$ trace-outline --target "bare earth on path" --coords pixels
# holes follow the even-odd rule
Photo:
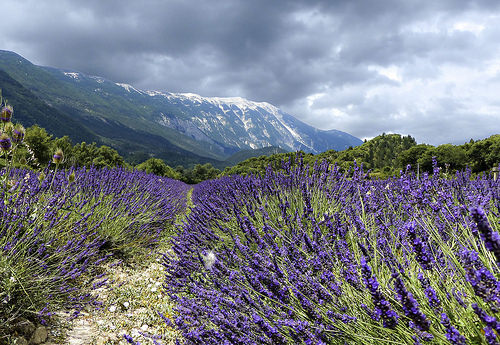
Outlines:
[[[81,345],[128,344],[124,338],[124,334],[132,336],[134,341],[138,341],[142,344],[154,344],[153,339],[162,344],[174,344],[179,335],[176,331],[166,325],[165,321],[156,312],[160,312],[167,317],[171,316],[173,306],[161,288],[164,281],[164,268],[160,262],[160,255],[154,254],[157,258],[147,265],[135,263],[130,266],[123,264],[110,263],[104,267],[107,274],[103,279],[108,279],[107,284],[95,290],[92,294],[98,294],[97,301],[103,304],[99,307],[91,308],[72,321],[63,322],[66,332],[61,332],[61,324],[50,332],[53,343],[73,345]],[[61,314],[61,320],[65,314]]]

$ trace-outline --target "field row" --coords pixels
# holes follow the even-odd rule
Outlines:
[[[170,322],[179,327],[188,344],[498,344],[500,299],[500,243],[499,228],[500,184],[487,177],[472,179],[469,172],[458,173],[454,178],[442,179],[436,165],[432,176],[425,174],[418,179],[409,172],[388,180],[370,180],[358,166],[347,175],[328,164],[290,166],[284,162],[283,172],[268,170],[264,176],[233,177],[203,182],[195,187],[193,198],[195,207],[182,228],[172,240],[175,254],[164,258],[167,274],[167,290],[177,305],[179,316]]]

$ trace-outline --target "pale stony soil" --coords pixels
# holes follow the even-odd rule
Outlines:
[[[98,345],[111,344],[128,344],[122,334],[129,335],[142,344],[154,344],[154,341],[161,344],[174,344],[179,335],[176,331],[167,326],[165,322],[156,312],[160,312],[167,317],[172,316],[172,306],[162,287],[164,280],[164,268],[160,262],[160,258],[157,254],[156,259],[146,264],[135,263],[130,266],[122,264],[110,263],[104,267],[109,284],[94,291],[93,294],[97,294],[97,301],[103,302],[99,308],[92,308],[84,312],[77,318],[71,322],[65,321],[62,314],[60,322],[49,330],[49,343],[76,345],[94,344]]]

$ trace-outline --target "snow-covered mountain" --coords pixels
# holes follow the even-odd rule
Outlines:
[[[215,97],[204,97],[190,93],[175,93],[141,90],[127,84],[113,82],[101,77],[87,75],[76,71],[36,66],[14,53],[0,51],[0,67],[47,103],[73,117],[112,145],[119,142],[121,151],[132,150],[135,145],[146,147],[147,153],[155,155],[167,146],[170,151],[175,147],[179,148],[178,154],[188,151],[197,155],[217,159],[223,159],[242,149],[255,149],[271,146],[277,146],[289,151],[302,150],[307,152],[318,153],[330,149],[341,150],[362,144],[361,140],[349,134],[337,130],[323,131],[308,125],[266,102],[254,102],[238,97],[227,98]]]
[[[270,146],[277,146],[290,151],[302,150],[315,153],[322,152],[329,149],[341,150],[363,143],[359,139],[341,131],[322,131],[309,126],[267,102],[255,102],[239,97],[222,98],[218,97],[204,97],[191,93],[167,93],[155,91],[145,91],[137,90],[129,85],[120,84],[128,93],[138,93],[142,96],[146,95],[159,104],[165,104],[166,108],[173,106],[182,112],[184,116],[166,111],[160,111],[154,114],[154,121],[163,126],[174,129],[199,141],[203,141],[211,144],[222,143],[227,146],[243,149],[255,149]]]

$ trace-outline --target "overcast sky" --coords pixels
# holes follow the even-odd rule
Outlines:
[[[36,64],[70,69],[124,83],[143,89],[173,92],[191,92],[206,96],[230,97],[239,96],[252,100],[269,102],[307,123],[322,129],[338,129],[362,138],[370,138],[383,133],[410,134],[419,141],[436,145],[446,143],[462,144],[471,138],[481,139],[500,132],[500,0],[463,1],[459,0],[296,0],[206,0],[73,0],[3,0],[0,5],[2,13],[0,49],[12,50]]]

